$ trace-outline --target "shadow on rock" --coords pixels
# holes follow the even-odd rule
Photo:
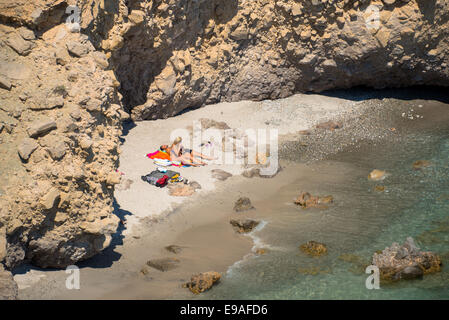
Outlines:
[[[123,238],[124,240],[123,232],[126,228],[124,224],[120,223],[116,233],[112,235],[111,245],[93,257],[86,260],[78,263],[78,267],[82,268],[86,267],[95,268],[107,268],[111,266],[114,262],[120,260],[121,254],[115,251],[117,246],[123,245]],[[125,216],[132,215],[132,213],[121,208],[114,198],[114,214],[122,221],[124,221]]]

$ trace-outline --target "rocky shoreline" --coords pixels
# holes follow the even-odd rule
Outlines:
[[[175,285],[181,276],[183,281],[188,277],[199,272],[204,272],[212,270],[222,273],[237,260],[242,258],[246,254],[252,250],[247,238],[240,238],[230,225],[229,211],[235,211],[235,216],[231,218],[236,220],[237,229],[244,228],[244,223],[240,226],[239,219],[246,218],[253,220],[257,213],[257,207],[253,211],[253,196],[249,202],[235,191],[241,189],[240,185],[249,185],[252,178],[258,181],[259,177],[250,178],[246,175],[234,175],[229,179],[215,182],[215,190],[201,179],[210,180],[210,170],[216,170],[212,168],[196,168],[189,170],[186,174],[192,175],[202,186],[192,198],[186,197],[172,197],[168,195],[166,205],[170,203],[175,204],[174,208],[167,211],[161,210],[160,214],[144,216],[132,223],[132,216],[125,216],[125,232],[122,245],[115,246],[114,252],[119,252],[123,257],[113,264],[104,280],[113,275],[119,273],[127,274],[123,283],[105,288],[101,296],[113,297],[119,291],[118,287],[129,285],[136,290],[134,297],[189,297],[184,291],[180,291],[181,285]],[[318,155],[331,154],[336,147],[340,150],[358,143],[354,141],[365,139],[377,143],[387,138],[397,137],[398,133],[390,130],[396,123],[387,121],[385,114],[392,111],[399,116],[405,111],[409,110],[414,107],[406,103],[402,106],[398,106],[398,100],[392,99],[380,100],[373,99],[359,105],[358,113],[348,113],[346,117],[339,118],[334,115],[333,119],[341,121],[342,128],[333,130],[322,128],[313,129],[313,125],[328,121],[315,119],[307,128],[298,123],[296,134],[285,131],[282,137],[283,142],[280,147],[282,161],[289,161],[294,154],[288,153],[292,143],[303,143],[303,138],[312,139],[319,142],[310,145],[306,152],[300,152],[302,162],[308,162]],[[136,262],[142,260],[135,255],[141,256],[142,244],[151,250],[142,259],[167,257],[167,246],[179,246],[190,241],[199,244],[197,236],[204,237],[209,233],[202,227],[206,224],[211,224],[211,230],[220,230],[228,241],[237,241],[242,250],[227,253],[228,257],[225,261],[213,252],[214,248],[209,250],[203,247],[204,253],[193,253],[192,248],[184,248],[180,251],[169,251],[169,256],[179,260],[173,270],[165,272],[155,271],[153,267],[141,273],[142,266],[146,265],[146,261]],[[152,189],[146,184],[139,185],[139,169],[134,173],[126,169],[137,167],[134,162],[127,163],[127,153],[135,157],[135,153],[126,150],[127,143],[123,146],[126,166],[120,168],[125,174],[126,179],[134,180],[127,190],[118,190],[117,199],[121,210],[129,211],[137,214],[128,206],[133,204],[124,195],[134,195],[138,190],[142,190],[147,198],[151,193],[160,200],[163,196],[159,189]],[[213,198],[217,198],[218,211],[212,215],[205,212],[199,215],[195,213],[198,207],[209,206]],[[125,137],[129,146],[142,149],[141,145],[135,144],[133,140],[142,142],[141,134],[145,135],[145,131],[136,131],[135,137],[131,137],[132,131]],[[49,280],[41,280],[33,288],[40,284],[48,292],[53,275],[48,275]],[[215,105],[212,109],[206,108],[196,112],[202,112],[213,118],[208,112],[220,113],[220,107]],[[87,278],[96,277],[97,273],[87,264],[83,272],[87,274]],[[196,114],[186,115],[185,123],[182,117],[177,120],[178,124],[189,124],[191,117],[196,118]],[[228,104],[223,112],[229,109],[229,114],[221,115],[225,118],[232,118],[233,111]],[[58,291],[68,298],[76,298],[74,294],[66,292],[62,288]],[[374,131],[370,133],[363,126],[359,126],[365,120]],[[163,288],[160,295],[149,292],[149,288],[159,288]],[[254,254],[262,254],[266,252],[266,248],[255,248]],[[288,176],[288,172],[281,171],[278,175],[284,181]],[[29,287],[23,297],[32,298],[33,294]],[[309,134],[305,135],[300,131],[309,128]],[[173,120],[168,119],[163,122],[164,127]],[[102,261],[100,256],[88,262]],[[215,263],[206,262],[210,256]],[[234,209],[234,201],[241,198]],[[235,110],[244,110],[240,104]],[[148,164],[148,160],[143,158],[142,163]],[[192,221],[186,224],[187,215]],[[222,202],[224,197],[228,203],[218,204]],[[64,278],[61,272],[56,278]],[[334,144],[337,135],[339,144]],[[228,190],[236,190],[230,195]],[[161,131],[160,138],[165,135]],[[326,149],[329,144],[333,148]],[[246,172],[240,169],[240,174]],[[155,122],[157,126],[163,125]],[[230,127],[234,125],[229,121]],[[393,109],[392,104],[397,105]],[[298,141],[292,141],[299,137]],[[215,249],[219,247],[217,242]],[[139,194],[135,196],[142,198]]]
[[[447,38],[448,4],[440,0],[430,4],[424,0],[402,1],[332,1],[311,3],[307,1],[222,1],[191,2],[184,0],[154,2],[150,1],[50,0],[28,1],[16,0],[0,2],[0,146],[2,178],[0,182],[0,260],[9,270],[28,262],[46,268],[61,268],[90,258],[109,246],[120,222],[114,213],[114,188],[122,179],[118,172],[122,123],[127,120],[162,119],[180,114],[184,111],[219,102],[285,98],[297,92],[320,92],[327,89],[364,85],[377,88],[419,85],[447,85],[448,75]],[[381,26],[373,31],[365,16],[370,5],[378,7]],[[67,7],[76,5],[81,18],[77,27],[67,24]],[[340,129],[329,119],[323,119],[322,128]],[[176,191],[178,195],[194,192],[188,188]],[[282,119],[267,119],[271,127]],[[163,209],[156,204],[156,213]]]

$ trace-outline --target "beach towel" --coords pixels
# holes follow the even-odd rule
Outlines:
[[[168,166],[185,167],[189,167],[189,165],[184,165],[179,161],[170,161],[170,155],[165,152],[158,150],[158,151],[151,153],[147,154],[146,156],[151,159],[153,159],[155,164],[159,166]]]
[[[147,154],[147,158],[148,157],[151,159],[163,159],[170,160],[170,155],[165,152],[159,150],[155,152]]]

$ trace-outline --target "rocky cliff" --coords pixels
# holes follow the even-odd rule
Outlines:
[[[417,85],[449,85],[449,3],[444,0],[296,0],[113,0],[38,0],[0,0],[0,261],[9,269],[27,260],[41,267],[62,267],[90,257],[107,246],[118,225],[118,219],[113,213],[113,187],[121,178],[115,171],[118,159],[121,121],[131,116],[135,120],[152,119],[173,116],[186,109],[222,101],[274,99],[305,91],[318,91],[364,85],[378,88]],[[65,24],[75,11],[66,12],[68,5],[77,5],[80,11],[80,33]]]

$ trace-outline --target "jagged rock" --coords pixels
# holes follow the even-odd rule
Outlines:
[[[327,254],[327,248],[325,244],[314,241],[309,241],[306,243],[301,245],[300,247],[301,251],[302,251],[307,254],[313,256],[321,256]]]
[[[174,269],[178,267],[180,262],[180,260],[175,258],[163,258],[159,259],[154,259],[147,261],[147,265],[153,268],[163,272],[169,271]]]
[[[157,88],[163,92],[166,96],[170,96],[174,93],[175,89],[176,81],[176,76],[175,72],[171,66],[167,66],[161,73],[157,79],[155,80],[155,84]]]
[[[121,181],[121,175],[117,172],[110,172],[107,176],[106,183],[110,185],[115,185],[120,183]]]
[[[19,33],[23,39],[28,40],[35,40],[36,38],[34,31],[31,30],[25,27],[21,27],[18,29]]]
[[[14,300],[18,299],[18,288],[17,284],[14,280],[12,274],[8,271],[4,270],[3,266],[4,265],[0,264],[0,300]]]
[[[33,43],[25,40],[19,35],[15,33],[11,33],[6,40],[6,43],[19,54],[22,55],[26,55],[30,53],[32,48],[33,48]]]
[[[387,172],[382,170],[378,170],[376,169],[369,174],[368,178],[371,180],[376,181],[380,181],[385,179],[387,175]]]
[[[327,208],[326,204],[330,204],[333,203],[333,197],[329,195],[323,197],[313,196],[308,192],[302,192],[297,198],[294,202],[295,204],[300,206],[305,209],[310,208],[316,208],[325,209]]]
[[[234,211],[239,212],[245,211],[249,210],[254,209],[249,198],[247,197],[241,197],[235,202],[234,207]]]
[[[128,14],[128,18],[134,25],[138,25],[142,23],[143,23],[145,15],[146,14],[142,11],[138,10],[132,10],[131,14],[129,16]]]
[[[60,192],[59,190],[55,188],[51,188],[40,201],[41,205],[47,210],[52,209],[56,204],[56,203],[60,198]]]
[[[49,153],[53,160],[57,160],[58,161],[62,159],[65,155],[67,151],[67,146],[65,142],[61,140],[58,139],[54,139],[52,144],[51,145],[48,149]]]
[[[103,53],[101,52],[95,51],[92,55],[94,59],[97,64],[98,65],[103,69],[104,69],[108,68],[109,64],[107,56]]]
[[[28,160],[31,155],[39,146],[35,140],[29,138],[25,138],[21,143],[18,148],[18,152],[21,159],[25,161],[29,161]]]
[[[91,138],[89,137],[82,137],[79,141],[79,145],[83,150],[87,150],[91,148],[93,144],[93,142]]]
[[[238,233],[248,233],[252,231],[253,229],[259,225],[260,221],[258,221],[250,219],[243,219],[245,220],[239,219],[241,220],[232,219],[231,221],[230,219],[230,223]]]
[[[62,107],[64,106],[64,98],[61,96],[57,97],[51,97],[44,99],[40,99],[34,103],[30,105],[31,110],[37,110],[35,111],[44,110],[49,110]]]
[[[10,90],[12,86],[10,79],[7,76],[3,75],[0,74],[0,88],[1,88],[5,89]]]
[[[28,130],[27,130],[30,137],[35,138],[42,136],[53,130],[57,128],[57,125],[55,121],[51,119],[42,119],[44,120],[39,120],[32,123]]]
[[[227,179],[232,176],[232,174],[220,169],[213,169],[215,170],[211,170],[212,176],[214,178],[221,181],[225,181]]]
[[[394,243],[389,247],[385,248],[381,253],[373,253],[372,264],[377,266],[379,268],[381,280],[388,281],[395,281],[403,279],[411,279],[423,276],[423,275],[440,271],[442,262],[440,257],[434,253],[421,251],[415,244],[413,238],[409,237],[401,247],[398,243]]]
[[[221,276],[221,274],[217,272],[210,271],[208,272],[197,274],[192,276],[190,281],[183,285],[184,288],[188,288],[191,292],[195,294],[199,294],[210,289],[214,285],[220,280]]]
[[[70,41],[66,43],[66,46],[69,53],[76,57],[82,57],[88,54],[90,50],[88,46],[81,43],[77,41]]]

